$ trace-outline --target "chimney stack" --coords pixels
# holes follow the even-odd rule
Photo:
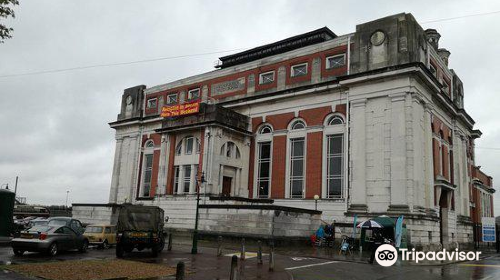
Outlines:
[[[449,57],[451,53],[446,49],[445,48],[441,48],[437,50],[438,54],[445,64],[447,67],[448,65]]]
[[[435,29],[428,29],[424,31],[427,37],[427,41],[433,46],[436,51],[438,50],[439,44],[439,40],[441,36]]]

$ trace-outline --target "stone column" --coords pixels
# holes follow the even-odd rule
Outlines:
[[[116,203],[117,201],[117,196],[119,184],[121,161],[122,150],[123,138],[117,138],[116,141],[115,152],[113,168],[112,178],[110,192],[109,199],[109,203]]]
[[[434,181],[433,144],[433,140],[431,124],[431,116],[433,108],[433,105],[427,102],[424,106],[424,182],[425,206],[428,210],[434,211]]]
[[[161,137],[160,152],[159,168],[158,177],[158,185],[157,194],[162,195],[166,193],[167,171],[168,162],[169,152],[168,145],[169,135],[164,133]]]
[[[141,140],[140,142],[141,135],[138,134],[130,139],[130,146],[129,144],[130,151],[128,161],[129,162],[130,178],[129,193],[127,201],[130,202],[135,199],[135,195],[137,194],[137,189],[140,185],[138,181],[139,175],[139,166],[140,162],[139,159],[141,152]]]
[[[388,211],[394,211],[398,212],[405,211],[409,211],[407,195],[408,195],[407,184],[406,180],[407,176],[406,172],[407,166],[406,120],[406,111],[405,109],[406,93],[398,93],[390,95],[389,96],[391,103],[391,126],[390,141],[391,153],[390,164],[391,168],[390,181],[390,203]]]
[[[351,162],[350,166],[351,170],[351,189],[349,211],[356,211],[367,212],[366,175],[366,99],[359,99],[350,101],[351,108],[350,113],[350,132],[348,137],[350,145]]]
[[[423,100],[417,93],[413,93],[411,105],[412,107],[411,129],[412,133],[412,140],[411,145],[413,149],[412,156],[413,170],[411,179],[413,183],[410,187],[412,189],[413,201],[413,211],[420,212],[425,212],[425,170],[424,166],[425,164],[425,145],[426,141],[425,134],[426,125],[425,121]]]

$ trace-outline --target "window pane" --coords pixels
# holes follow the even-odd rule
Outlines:
[[[295,159],[293,160],[292,161],[292,176],[303,176],[303,166],[304,162],[303,159]]]
[[[151,170],[146,170],[145,172],[144,179],[144,183],[150,183],[151,181],[151,177],[152,173]]]
[[[329,153],[332,154],[341,154],[342,152],[342,148],[343,140],[342,135],[332,135],[334,136],[329,136]]]
[[[328,192],[329,197],[341,197],[342,179],[338,178],[336,179],[330,179],[328,180],[329,188],[329,194]]]
[[[180,170],[178,166],[176,166],[175,169],[174,186],[174,192],[179,192],[179,176]]]
[[[258,196],[261,198],[267,198],[269,194],[269,181],[260,181],[258,185],[259,189],[258,192],[259,190]]]
[[[167,104],[170,104],[177,103],[177,94],[171,94],[167,96]]]
[[[149,155],[145,155],[146,161],[146,169],[151,168],[152,168],[153,156],[153,154],[147,154]]]
[[[291,182],[291,186],[292,190],[291,191],[292,197],[302,197],[302,186],[303,180],[292,180]]]
[[[342,173],[342,157],[332,157],[334,158],[330,158],[330,175],[341,175]]]
[[[270,152],[271,144],[270,142],[267,142],[263,143],[259,143],[260,149],[260,158],[263,159],[269,159],[270,157]]]
[[[305,64],[301,65],[293,66],[292,69],[292,75],[293,77],[306,75],[307,73],[307,65]]]
[[[259,168],[260,168],[259,173],[259,177],[262,178],[267,178],[269,177],[270,163],[268,162],[261,162]]]
[[[184,193],[189,193],[191,177],[191,167],[190,165],[186,165],[185,167],[184,165]]]
[[[304,155],[304,138],[300,138],[296,139],[293,139],[292,142],[292,156],[295,157],[300,157]]]
[[[186,149],[185,153],[188,154],[192,154],[193,148],[193,140],[195,140],[191,137],[187,138],[186,138],[185,142],[186,140],[185,146],[186,144]]]

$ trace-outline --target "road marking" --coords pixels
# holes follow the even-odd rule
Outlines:
[[[480,264],[460,264],[460,266],[464,266],[477,267],[496,267],[500,268],[500,265],[496,265]]]
[[[325,262],[316,264],[312,264],[300,266],[295,267],[285,268],[285,270],[293,270],[298,269],[311,267],[325,265],[334,263],[338,263],[338,261],[331,261],[329,262]]]

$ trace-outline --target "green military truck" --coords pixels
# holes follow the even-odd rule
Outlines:
[[[164,218],[164,211],[160,208],[156,206],[149,206],[126,204],[120,208],[118,217],[116,241],[116,256],[120,258],[123,257],[124,253],[129,253],[136,249],[139,251],[146,249],[151,249],[153,257],[155,257],[163,250],[165,243]]]

